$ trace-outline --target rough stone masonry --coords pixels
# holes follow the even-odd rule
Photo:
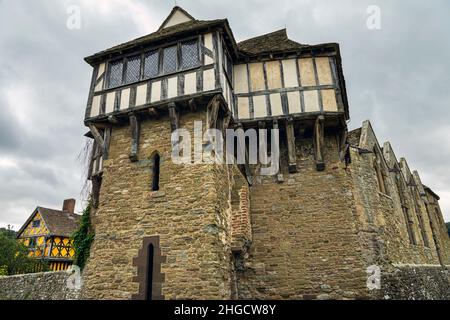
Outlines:
[[[436,192],[422,182],[418,171],[411,170],[405,158],[398,158],[389,142],[380,145],[369,120],[349,133],[347,125],[350,115],[339,45],[335,43],[307,45],[289,39],[284,29],[236,43],[228,20],[197,20],[180,7],[175,7],[157,31],[84,58],[93,68],[84,122],[89,129],[86,136],[93,139],[89,176],[92,183],[93,208],[91,218],[95,238],[83,273],[81,290],[68,290],[66,272],[53,272],[0,278],[0,299],[385,299],[450,299],[450,244]],[[279,171],[272,175],[262,175],[266,165],[258,156],[256,163],[250,161],[249,141],[236,141],[234,149],[245,155],[245,164],[205,163],[179,164],[172,161],[173,146],[182,142],[172,133],[184,128],[194,138],[196,121],[202,121],[203,130],[216,129],[224,136],[227,129],[258,130],[271,130],[279,134]],[[193,146],[195,156],[211,147],[211,140]],[[269,139],[265,145],[271,159],[275,153],[275,142]],[[264,138],[254,136],[259,146]]]
[[[406,159],[398,159],[389,143],[380,145],[368,120],[357,130],[348,132],[349,108],[339,46],[335,43],[307,45],[289,39],[285,29],[236,43],[227,20],[198,20],[176,6],[156,32],[97,53],[84,59],[94,68],[84,121],[94,142],[90,171],[95,209],[92,216],[95,239],[83,277],[82,297],[89,299],[292,299],[447,298],[450,284],[447,269],[450,264],[450,241],[446,233],[437,195],[421,181],[418,172],[410,170]],[[274,176],[261,176],[262,163],[252,164],[175,164],[171,158],[172,147],[171,133],[178,128],[186,129],[194,136],[194,121],[202,121],[205,129],[257,129],[280,130],[280,171]],[[235,148],[246,151],[249,147],[242,143]]]

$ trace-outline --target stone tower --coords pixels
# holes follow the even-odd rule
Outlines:
[[[418,174],[410,172],[404,160],[397,162],[389,145],[380,148],[369,122],[349,133],[347,127],[349,112],[338,44],[303,45],[288,39],[285,29],[236,43],[227,20],[198,21],[181,8],[175,7],[156,32],[100,52],[85,59],[94,68],[85,119],[89,137],[94,139],[90,175],[95,210],[92,215],[95,237],[88,263],[83,273],[85,298],[104,299],[291,299],[376,297],[383,289],[373,290],[367,286],[369,265],[391,273],[397,264],[428,264],[437,268],[449,263],[449,242],[442,232],[442,217],[435,193],[421,183]],[[173,135],[176,129],[184,129],[192,138],[208,129],[217,129],[224,138],[227,129],[244,129],[248,143],[237,142],[235,149],[245,156],[245,164],[194,162],[210,145],[206,142],[192,145],[192,163],[178,163],[172,158],[174,147],[184,141]],[[279,156],[275,151],[275,140],[267,139],[269,155],[277,160],[279,171],[263,174],[267,166],[258,155],[255,162],[250,146],[261,142],[265,137],[247,134],[253,128],[279,134]],[[439,270],[420,269],[425,273],[432,272],[437,281],[445,281]]]

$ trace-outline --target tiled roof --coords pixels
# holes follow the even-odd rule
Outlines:
[[[63,211],[40,207],[36,207],[38,211],[42,217],[49,231],[52,235],[65,236],[70,236],[77,230],[79,222],[81,216],[80,215]]]
[[[277,31],[256,37],[238,43],[238,48],[242,53],[252,55],[256,55],[264,53],[299,50],[304,47],[308,47],[308,45],[303,45],[294,41],[290,40],[287,35],[286,29],[282,29]]]
[[[136,47],[140,45],[149,45],[154,42],[156,42],[170,36],[185,34],[188,34],[194,31],[210,27],[218,26],[228,22],[226,19],[220,19],[216,20],[195,20],[189,21],[172,26],[164,28],[152,33],[135,39],[118,45],[102,51],[90,56],[84,59],[89,63],[99,57],[104,56],[109,54],[118,53],[122,51]]]

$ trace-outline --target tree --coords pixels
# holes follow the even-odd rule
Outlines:
[[[447,222],[446,225],[449,237],[450,237],[450,222]]]
[[[22,273],[30,273],[38,271],[47,271],[48,269],[47,264],[40,260],[28,256],[29,249],[15,238],[15,232],[8,228],[9,229],[2,228],[0,231],[0,275],[12,275]]]

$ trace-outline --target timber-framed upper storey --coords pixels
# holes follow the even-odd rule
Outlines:
[[[179,7],[175,7],[158,31],[89,56],[84,59],[94,68],[85,116],[85,124],[102,121],[134,112],[146,112],[149,108],[166,110],[169,103],[179,104],[206,96],[221,94],[235,121],[246,123],[271,118],[308,118],[315,114],[338,116],[344,120],[349,120],[348,105],[339,47],[336,43],[313,45],[303,45],[289,39],[284,29],[236,43],[227,19],[204,21],[195,19]]]

